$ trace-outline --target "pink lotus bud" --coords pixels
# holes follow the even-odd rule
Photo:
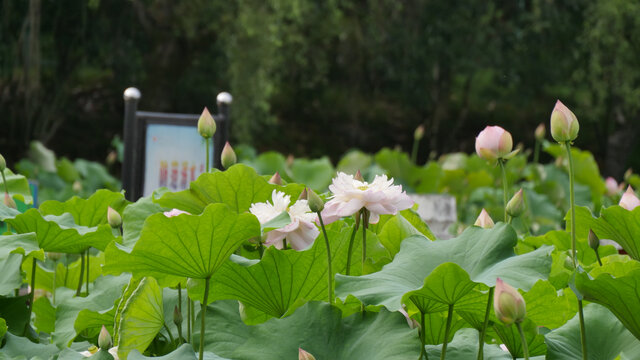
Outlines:
[[[358,181],[364,181],[364,179],[362,175],[360,170],[357,170],[356,174],[354,175],[354,179]]]
[[[235,153],[229,142],[226,142],[221,154],[221,163],[224,168],[227,169],[233,165],[237,163],[237,158]]]
[[[15,202],[11,196],[7,193],[5,191],[4,198],[4,205],[8,207],[13,209],[17,209],[17,206]]]
[[[573,112],[558,100],[552,112],[550,122],[550,126],[552,137],[558,142],[564,142],[576,140],[579,130],[579,124],[577,118]]]
[[[109,225],[113,228],[118,228],[120,227],[122,223],[122,219],[120,214],[115,210],[109,206],[107,212],[107,220]]]
[[[298,198],[298,200],[307,200],[308,196],[307,188],[305,187],[301,193],[300,194]]]
[[[176,210],[175,208],[171,210],[163,213],[166,217],[170,217],[177,216],[182,214],[186,214],[191,215],[188,212],[177,209]]]
[[[483,130],[482,130],[476,138],[475,145],[476,151],[479,156],[485,160],[494,161],[500,158],[505,158],[512,151],[513,145],[513,141],[510,133],[498,126],[488,126]]]
[[[213,137],[216,131],[216,124],[214,119],[211,115],[208,109],[205,107],[199,119],[197,124],[197,128],[199,133],[202,137],[207,139]]]
[[[276,172],[269,180],[268,182],[275,185],[283,185],[282,179],[279,173],[280,172]]]
[[[407,321],[408,325],[411,329],[420,328],[420,325],[415,319],[411,318],[407,312],[404,307],[405,305],[403,304],[399,311],[405,318]]]
[[[544,124],[542,123],[538,125],[535,130],[535,137],[538,141],[542,141],[545,137],[546,133],[546,128]]]
[[[495,224],[485,209],[483,208],[480,214],[474,224],[476,226],[482,227],[482,228],[486,229],[493,228]]]
[[[508,201],[506,208],[506,213],[513,217],[518,217],[524,212],[525,208],[523,193],[522,188]]]
[[[99,334],[98,340],[98,344],[99,348],[107,350],[111,348],[112,344],[112,340],[110,335],[105,326],[103,325]]]
[[[605,182],[606,192],[608,196],[612,196],[615,195],[621,190],[616,180],[612,177],[606,177]]]
[[[423,138],[424,134],[424,126],[422,125],[420,125],[415,129],[414,134],[414,139],[417,141],[421,140]]]
[[[306,351],[301,348],[299,348],[299,360],[316,360],[316,358],[312,355]]]
[[[494,296],[494,311],[499,320],[508,326],[514,323],[520,323],[525,319],[526,313],[526,307],[524,299],[520,293],[514,288],[504,282],[499,278],[497,278]]]
[[[288,167],[291,167],[295,159],[293,155],[294,154],[289,154],[286,159],[286,163]]]
[[[629,185],[626,191],[622,196],[619,203],[620,206],[630,211],[640,205],[640,199],[636,196],[634,191],[632,187]]]

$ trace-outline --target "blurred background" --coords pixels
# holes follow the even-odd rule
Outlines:
[[[579,118],[581,129],[576,146],[592,151],[604,174],[619,177],[629,167],[640,169],[638,136],[640,131],[640,2],[632,0],[407,1],[387,0],[238,0],[234,1],[110,0],[3,0],[0,9],[0,149],[11,165],[26,154],[31,140],[40,140],[59,155],[104,161],[115,137],[122,136],[123,90],[132,85],[142,90],[141,110],[200,113],[204,106],[215,106],[215,95],[224,90],[234,94],[232,138],[235,144],[249,144],[259,151],[273,150],[311,158],[327,154],[335,161],[351,147],[373,152],[385,146],[411,150],[414,129],[422,123],[426,130],[418,158],[420,162],[450,151],[473,151],[474,138],[485,125],[501,125],[513,134],[514,142],[533,146],[535,126],[547,122],[556,99],[561,99]]]

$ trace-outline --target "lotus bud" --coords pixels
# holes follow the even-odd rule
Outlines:
[[[99,348],[107,350],[111,348],[112,344],[112,340],[110,335],[105,326],[103,325],[100,332],[98,339],[98,344]]]
[[[79,193],[82,189],[82,183],[78,180],[76,180],[72,185],[72,189],[75,193]]]
[[[288,167],[290,167],[292,166],[295,159],[293,155],[294,154],[289,154],[286,159],[286,163]]]
[[[229,142],[226,142],[221,154],[221,163],[224,168],[227,169],[233,165],[237,163],[237,158],[235,153]]]
[[[214,119],[211,115],[208,109],[205,107],[198,121],[197,126],[198,131],[201,136],[206,139],[213,137],[216,131],[216,124]]]
[[[600,241],[596,234],[594,233],[592,229],[589,230],[588,240],[589,246],[596,252],[600,244]]]
[[[542,123],[538,125],[535,130],[535,138],[539,141],[540,141],[544,140],[546,133],[546,128],[544,124]]]
[[[276,172],[269,180],[268,182],[275,185],[283,185],[282,179],[279,173],[280,172]]]
[[[174,324],[178,327],[180,327],[183,321],[182,313],[179,310],[178,306],[176,305],[174,308],[173,316],[173,320]]]
[[[318,213],[322,211],[324,208],[324,201],[311,189],[307,189],[307,200],[309,208],[312,212]]]
[[[4,172],[4,171],[6,168],[6,161],[4,157],[0,154],[0,172]]]
[[[625,182],[629,183],[630,179],[633,174],[633,172],[632,168],[629,168],[624,174],[623,178]]]
[[[109,225],[113,228],[118,228],[120,227],[122,223],[122,219],[120,214],[115,210],[109,206],[107,212],[107,220]]]
[[[640,205],[640,199],[636,196],[634,191],[632,187],[629,185],[626,191],[622,196],[619,203],[620,206],[630,211]]]
[[[107,165],[112,165],[116,163],[117,159],[117,155],[116,151],[110,151],[107,156],[105,161]]]
[[[605,179],[605,183],[606,193],[609,196],[613,196],[617,194],[618,193],[620,189],[618,184],[616,180],[612,177],[608,177]]]
[[[301,193],[300,194],[298,198],[298,200],[307,200],[308,196],[307,188],[305,187]]]
[[[483,208],[480,214],[474,224],[476,226],[482,227],[482,228],[486,229],[493,228],[495,224],[489,215],[487,211]]]
[[[570,271],[574,271],[575,269],[572,256],[566,255],[563,264],[564,268]]]
[[[550,122],[551,135],[558,143],[576,140],[579,130],[579,124],[577,118],[574,113],[561,102],[558,100],[552,112]]]
[[[424,134],[424,126],[422,125],[420,125],[415,129],[414,134],[414,138],[416,141],[420,141],[423,138]]]
[[[510,216],[514,217],[518,217],[524,213],[525,207],[523,194],[523,190],[521,188],[508,202],[506,207],[506,211]]]
[[[490,161],[507,158],[510,154],[513,148],[513,142],[511,134],[499,126],[488,126],[483,130],[482,130],[476,138],[475,144],[476,152],[483,159]]]
[[[357,170],[356,175],[355,173],[354,178],[355,180],[363,182],[364,180],[364,179],[360,171],[361,170]]]
[[[311,354],[301,348],[299,348],[299,360],[316,360],[316,358]]]
[[[4,197],[4,205],[8,207],[13,209],[17,209],[17,206],[14,200],[9,194],[5,192]]]
[[[494,296],[494,311],[499,320],[508,326],[514,323],[520,323],[525,319],[526,313],[526,307],[524,299],[520,293],[514,288],[507,284],[499,278],[497,278]]]

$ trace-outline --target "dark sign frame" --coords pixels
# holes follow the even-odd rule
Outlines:
[[[125,108],[124,113],[124,148],[122,172],[122,186],[125,191],[126,200],[135,201],[142,197],[144,189],[146,136],[149,125],[161,124],[166,125],[189,126],[197,132],[197,124],[200,114],[167,113],[143,111],[136,110],[141,96],[140,91],[135,88],[127,88],[124,93]],[[217,95],[218,114],[213,115],[217,126],[217,130],[213,138],[214,149],[213,164],[215,168],[221,169],[220,155],[225,144],[228,140],[230,116],[230,105],[233,99],[229,93],[224,92]]]

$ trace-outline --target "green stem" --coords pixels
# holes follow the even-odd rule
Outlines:
[[[503,193],[504,216],[504,218],[505,224],[508,220],[508,216],[506,208],[507,207],[508,199],[508,187],[506,171],[505,166],[505,160],[503,159],[498,159],[498,162],[501,168],[502,175]]]
[[[36,270],[37,270],[36,266],[37,262],[36,258],[33,258],[32,261],[31,285],[29,308],[29,314],[27,318],[27,326],[30,322],[30,321],[33,309],[34,301],[35,290]]]
[[[414,139],[413,145],[412,147],[411,160],[414,165],[418,164],[417,163],[417,157],[419,145],[419,140]]]
[[[534,151],[534,157],[533,162],[536,164],[540,163],[539,162],[539,155],[541,144],[541,142],[540,141],[536,139]]]
[[[173,345],[175,343],[175,339],[172,334],[170,330],[166,324],[163,324],[164,327],[169,336],[171,344]]]
[[[5,190],[5,194],[6,192],[8,195],[9,191],[8,186],[4,172],[4,170],[2,171],[0,171],[0,173],[2,176],[4,186]]]
[[[52,293],[52,302],[55,307],[56,299],[56,281],[57,265],[57,261],[54,261],[53,274]]]
[[[520,323],[516,321],[516,326],[520,335],[523,351],[524,356],[525,360],[529,360],[529,353],[527,343],[524,332]]]
[[[90,256],[89,249],[87,249],[86,254],[86,285],[85,289],[86,295],[87,297],[89,294],[89,284],[90,278],[89,280],[90,268],[90,262],[89,264]]]
[[[69,273],[68,268],[68,256],[65,252],[64,256],[65,270],[65,272],[63,286],[66,287],[67,287],[68,273]]]
[[[187,342],[190,343],[191,343],[191,317],[192,307],[192,303],[190,299],[188,299],[187,302]]]
[[[484,352],[483,354],[484,341],[489,321],[491,308],[493,301],[494,289],[496,288],[491,287],[488,293],[488,297],[483,325],[479,335],[479,349],[477,357],[478,360],[483,360]]]
[[[449,336],[452,319],[453,315],[453,310],[454,306],[455,305],[451,304],[449,306],[447,318],[447,323],[446,323],[444,340],[440,359],[443,360],[445,359]]]
[[[332,306],[334,302],[333,291],[333,286],[332,282],[333,278],[332,269],[331,253],[329,240],[327,234],[323,221],[322,217],[320,212],[317,212],[318,217],[323,233],[325,241],[327,252],[328,274],[327,272],[328,278],[328,290],[329,302]]]
[[[369,211],[365,208],[363,208],[362,211],[362,229],[363,234],[362,241],[362,275],[366,274],[365,270],[366,258],[366,232],[368,228],[369,216],[370,215]]]
[[[210,276],[205,279],[205,289],[203,301],[201,304],[201,329],[200,333],[199,356],[199,360],[203,360],[204,347],[205,331],[205,324],[207,304],[208,297],[210,285]]]
[[[594,249],[597,259],[599,265],[602,266],[603,266],[599,253],[597,249]]]
[[[424,312],[421,311],[421,328],[419,332],[421,343],[421,351],[419,360],[420,360],[424,357],[428,360],[428,356],[425,350],[425,339],[426,335],[425,333],[426,327],[425,316]]]
[[[360,212],[357,212],[355,216],[355,223],[351,234],[348,248],[347,261],[345,274],[350,276],[350,271],[352,254],[353,246],[356,234],[359,227],[360,219]]]
[[[205,143],[206,161],[206,172],[208,173],[210,170],[210,159],[209,142],[209,138],[205,138]]]
[[[583,311],[583,305],[582,300],[578,300],[579,318],[580,322],[581,338],[582,356],[583,360],[587,360],[587,344],[585,326]]]
[[[84,253],[82,253],[80,254],[81,258],[80,273],[79,280],[76,293],[76,296],[80,296],[81,294],[82,287],[83,283],[84,272],[85,262]]]
[[[182,315],[182,292],[181,283],[179,283],[178,286],[178,310],[180,314],[181,317]],[[182,335],[182,323],[181,321],[180,325],[176,325],[178,332],[180,343],[182,343],[183,336]]]
[[[195,336],[194,332],[195,320],[195,301],[191,299],[190,298],[191,308],[191,312],[190,316],[191,320],[191,333],[194,337]]]

